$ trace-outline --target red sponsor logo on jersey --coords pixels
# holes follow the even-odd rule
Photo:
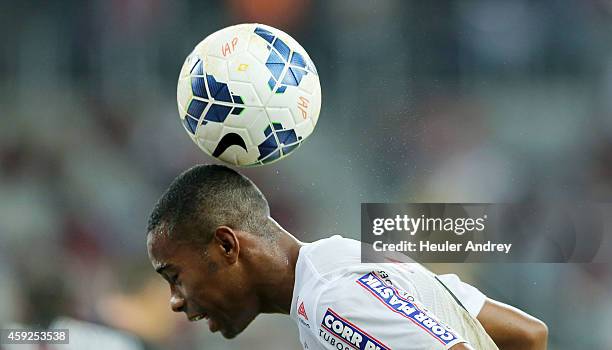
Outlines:
[[[302,301],[298,308],[298,315],[300,315],[306,319],[307,321],[308,319],[308,317],[305,310],[304,304]]]

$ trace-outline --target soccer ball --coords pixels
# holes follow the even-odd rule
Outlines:
[[[305,50],[289,35],[277,29],[261,24],[239,24],[219,30],[202,40],[187,57],[180,72],[177,89],[177,99],[180,118],[185,129],[194,142],[208,154],[230,164],[241,166],[251,166],[265,164],[281,159],[292,152],[313,132],[320,112],[321,94],[319,78],[315,67]]]

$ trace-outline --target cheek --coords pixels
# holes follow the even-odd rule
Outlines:
[[[198,305],[207,300],[210,292],[208,290],[207,285],[203,282],[199,276],[192,276],[184,274],[181,277],[179,285],[177,287],[180,292],[183,296],[190,304],[194,304]]]
[[[250,303],[249,289],[237,275],[229,272],[224,274],[220,271],[209,279],[202,289],[207,291],[201,294],[208,294],[209,304],[213,304],[216,308],[229,314],[235,315],[237,311],[241,310],[244,306],[246,304]]]
[[[235,266],[229,267],[221,265],[216,262],[208,260],[203,262],[194,272],[189,274],[190,279],[185,279],[184,281],[187,297],[193,305],[210,310],[214,310],[229,317],[239,317],[245,308],[252,309],[255,298],[251,291],[251,288],[240,267]]]
[[[185,282],[185,290],[187,297],[193,301],[195,301],[200,304],[207,301],[210,301],[213,296],[213,294],[208,285],[209,284],[197,280],[190,283]]]
[[[184,280],[184,287],[186,297],[189,301],[197,306],[207,309],[225,309],[227,301],[232,299],[228,298],[232,291],[232,288],[228,288],[225,280],[216,278],[216,276],[208,277],[205,278],[201,277],[191,280]]]

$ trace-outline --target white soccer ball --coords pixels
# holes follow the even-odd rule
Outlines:
[[[277,29],[261,24],[239,24],[219,30],[202,40],[187,57],[180,72],[177,89],[177,99],[180,118],[185,129],[194,142],[207,153],[225,162],[240,166],[249,166],[265,164],[281,159],[293,151],[313,132],[320,112],[321,94],[319,78],[314,65],[305,50],[289,35]]]

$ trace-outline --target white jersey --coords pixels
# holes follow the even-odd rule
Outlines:
[[[298,325],[302,347],[309,350],[329,349],[352,350],[382,350],[386,349],[409,350],[448,349],[459,343],[468,343],[477,350],[498,349],[475,318],[484,304],[485,296],[475,288],[462,282],[454,275],[437,276],[419,264],[364,264],[360,263],[361,243],[354,240],[335,236],[330,238],[307,244],[300,249],[295,274],[295,281],[290,315]]]

